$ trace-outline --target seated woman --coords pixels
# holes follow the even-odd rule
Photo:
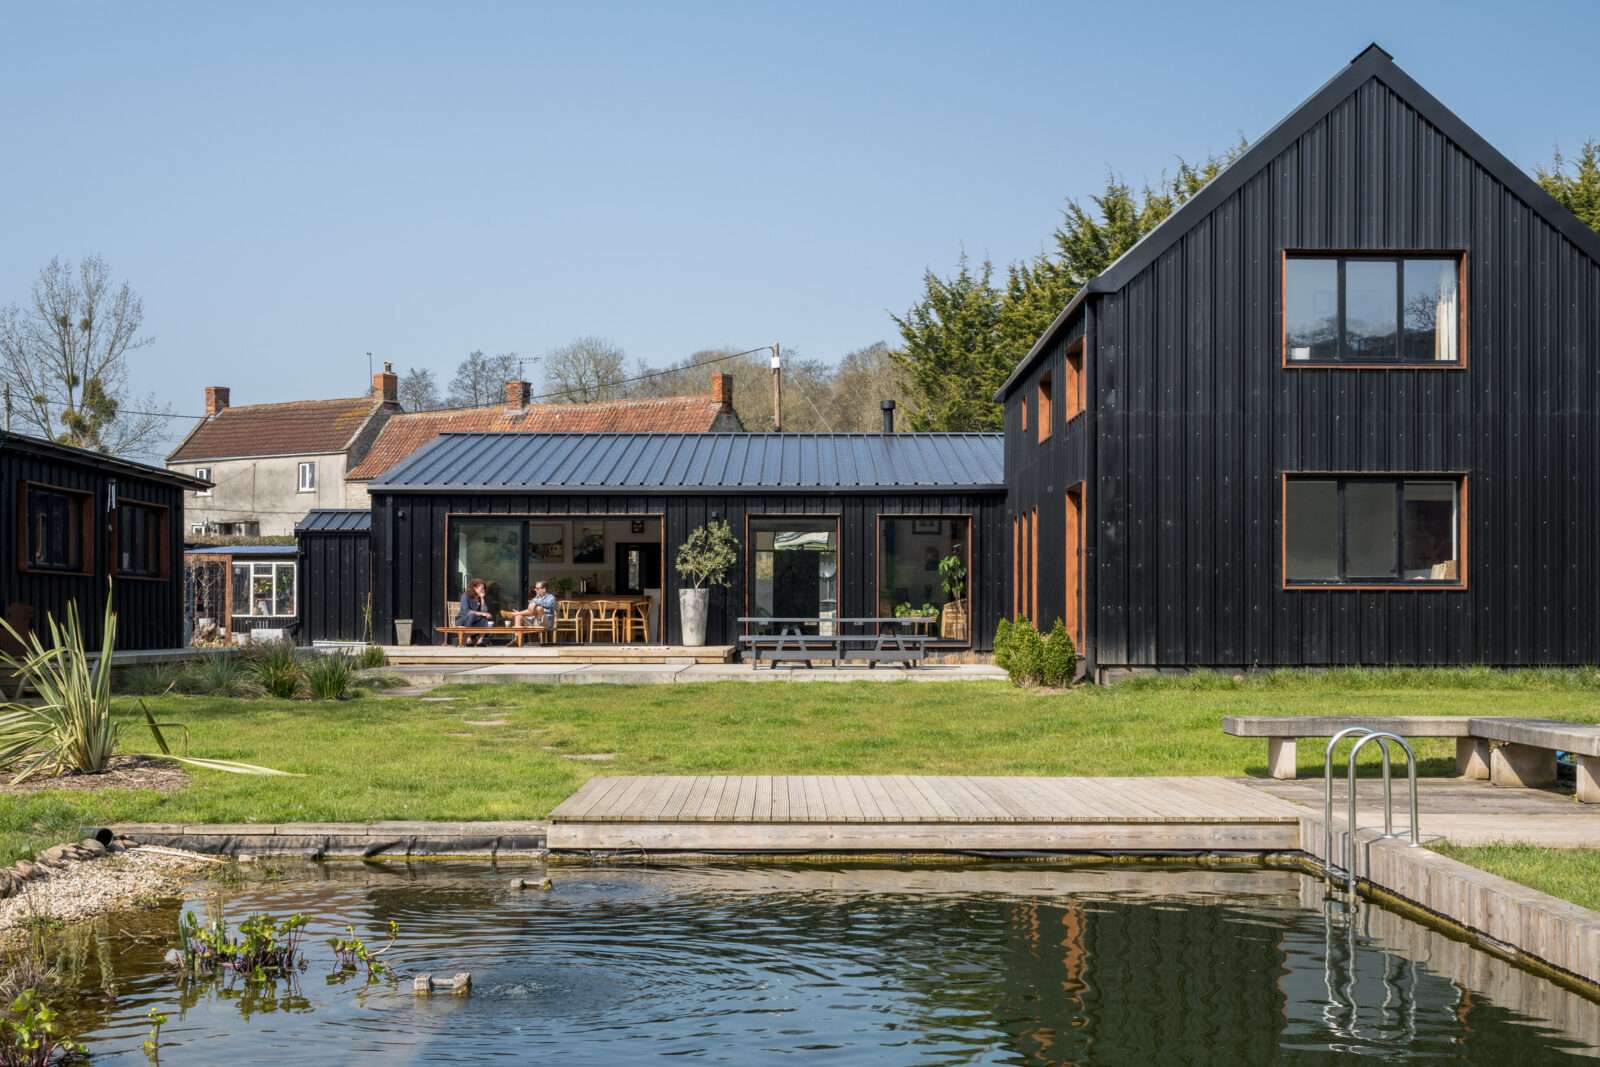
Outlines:
[[[462,595],[455,620],[456,627],[493,627],[493,617],[488,609],[485,582],[480,578],[474,578],[469,580]],[[486,638],[481,636],[470,643],[477,646],[485,645]],[[463,640],[463,644],[469,643]]]
[[[549,592],[545,582],[539,580],[530,591],[530,598],[526,608],[512,613],[513,625],[521,626],[532,625],[548,628],[554,625],[556,610],[556,597]]]

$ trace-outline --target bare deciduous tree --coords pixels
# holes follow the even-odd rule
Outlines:
[[[163,433],[162,412],[152,397],[139,403],[140,413],[126,411],[129,355],[153,340],[139,336],[143,317],[142,301],[126,282],[114,287],[109,266],[95,255],[76,263],[55,258],[40,271],[27,306],[11,305],[0,312],[0,378],[10,388],[15,414],[23,429],[57,442],[122,455],[147,455],[159,444]]]
[[[443,406],[432,369],[412,367],[408,369],[398,382],[398,399],[401,406],[407,411],[423,411],[436,409]]]
[[[504,399],[506,383],[514,379],[519,372],[520,360],[516,352],[487,356],[480,350],[474,350],[459,365],[449,387],[448,401],[453,407],[486,406],[500,402]]]
[[[625,353],[620,348],[606,340],[592,336],[584,336],[547,354],[544,359],[544,390],[556,402],[586,403],[621,398],[625,390],[618,384],[624,376]]]

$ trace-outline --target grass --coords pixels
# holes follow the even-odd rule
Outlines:
[[[1434,850],[1465,863],[1540,891],[1594,910],[1600,910],[1600,849],[1554,849],[1530,845],[1505,845],[1463,846],[1436,844]]]
[[[256,822],[403,819],[538,819],[595,773],[916,773],[1106,775],[1239,775],[1264,773],[1265,742],[1222,735],[1223,714],[1491,714],[1593,719],[1600,676],[1596,672],[1342,671],[1322,674],[1273,673],[1244,679],[1204,674],[1058,692],[1014,689],[1002,683],[724,683],[690,686],[464,686],[435,691],[454,702],[372,696],[336,703],[173,695],[146,699],[157,718],[188,724],[196,753],[298,772],[304,778],[254,778],[197,770],[188,788],[166,796],[147,791],[43,792],[0,799],[0,863],[76,835],[81,826],[124,821]],[[1453,774],[1453,740],[1423,738],[1418,745],[1422,773]],[[1300,771],[1320,775],[1320,746],[1304,745]],[[594,764],[563,756],[615,752],[615,761]],[[121,700],[119,713],[138,714],[132,700]]]

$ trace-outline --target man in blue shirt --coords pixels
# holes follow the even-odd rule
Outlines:
[[[549,592],[545,582],[539,581],[534,585],[527,608],[522,611],[514,613],[521,624],[523,620],[530,620],[532,625],[548,628],[553,627],[557,609],[557,598]]]

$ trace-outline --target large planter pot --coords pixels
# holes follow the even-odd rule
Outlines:
[[[680,618],[682,642],[685,646],[703,646],[706,642],[706,630],[708,614],[709,590],[701,588],[680,589]]]
[[[396,644],[400,646],[408,646],[412,643],[413,633],[413,619],[396,619],[394,621]]]

